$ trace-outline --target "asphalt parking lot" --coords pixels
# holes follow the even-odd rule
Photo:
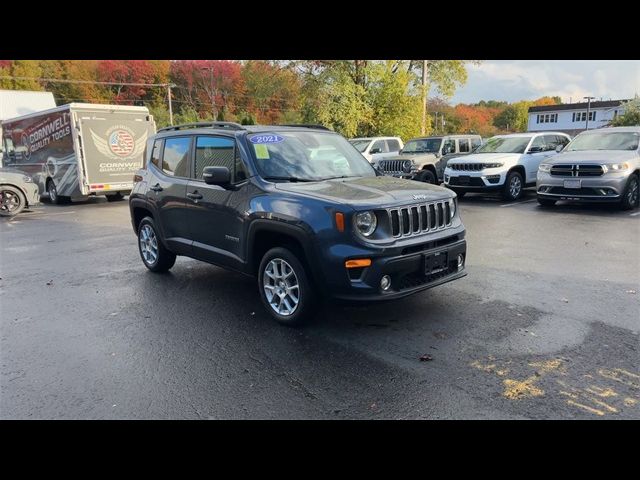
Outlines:
[[[67,206],[46,205],[10,220],[0,219],[0,418],[109,419],[239,419],[243,418],[340,419],[564,418],[597,419],[640,418],[640,211],[622,212],[607,206],[558,205],[555,209],[540,209],[530,191],[524,199],[512,204],[470,194],[459,202],[468,239],[468,277],[397,302],[354,306],[324,305],[313,325],[293,330],[274,323],[263,309],[253,279],[182,257],[168,275],[147,273],[140,260],[126,202],[108,203],[103,197]],[[433,360],[419,361],[427,353]]]

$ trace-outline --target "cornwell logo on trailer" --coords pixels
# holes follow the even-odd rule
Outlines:
[[[141,155],[145,147],[148,132],[144,132],[136,141],[134,131],[123,125],[116,125],[111,127],[105,132],[104,136],[99,135],[90,129],[92,139],[97,150],[106,157],[113,160],[118,160],[118,162],[104,162],[99,165],[100,171],[109,173],[116,172],[127,172],[140,167],[140,161],[122,161],[125,160],[132,160]]]

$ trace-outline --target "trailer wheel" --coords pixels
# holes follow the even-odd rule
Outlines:
[[[69,203],[70,201],[69,197],[59,196],[57,190],[55,183],[52,179],[49,179],[46,184],[46,188],[49,198],[50,202],[57,205]]]
[[[124,196],[121,192],[116,192],[118,193],[106,195],[107,201],[110,202],[120,201],[123,200]]]

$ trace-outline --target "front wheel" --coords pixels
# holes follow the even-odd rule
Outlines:
[[[263,256],[258,272],[259,291],[263,304],[272,317],[281,324],[289,326],[298,326],[311,318],[315,299],[315,293],[312,288],[303,264],[294,253],[285,248],[279,247],[270,250]]]
[[[621,200],[620,207],[623,210],[629,210],[635,208],[639,206],[640,199],[639,190],[639,178],[637,174],[632,174],[627,183],[626,187]]]
[[[436,182],[436,178],[433,172],[429,170],[423,170],[416,174],[415,179],[417,181],[425,182],[426,183],[435,184]]]
[[[153,272],[165,272],[172,268],[176,260],[176,255],[165,248],[160,240],[155,223],[151,217],[145,217],[140,223],[138,229],[138,240],[139,252],[143,262],[146,267]]]
[[[9,217],[15,216],[25,208],[26,204],[26,199],[23,193],[18,189],[8,185],[0,187],[0,216]]]
[[[511,171],[507,176],[503,190],[502,196],[506,200],[514,201],[519,199],[523,193],[523,188],[524,184],[522,176],[519,172],[515,171]]]

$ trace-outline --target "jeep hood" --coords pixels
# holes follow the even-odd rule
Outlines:
[[[637,158],[638,155],[636,151],[610,150],[586,150],[584,151],[572,151],[562,152],[545,161],[545,163],[549,163],[553,164],[560,163],[578,163],[582,162],[597,163],[615,163],[633,160]]]
[[[396,178],[387,176],[378,176],[376,177],[362,177],[339,179],[306,183],[276,183],[276,189],[302,196],[308,196],[336,203],[351,205],[358,208],[366,207],[375,208],[381,208],[389,206],[436,201],[454,197],[454,193],[445,188],[421,182]]]

